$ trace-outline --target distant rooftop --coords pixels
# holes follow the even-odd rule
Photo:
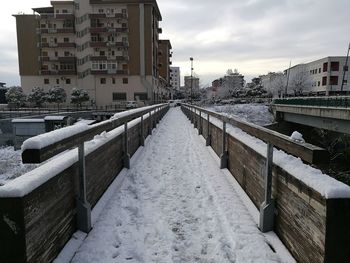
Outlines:
[[[4,88],[6,84],[7,83],[0,82],[0,88]]]

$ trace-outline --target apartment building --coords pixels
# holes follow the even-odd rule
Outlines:
[[[198,97],[199,95],[199,88],[200,90],[199,83],[200,79],[196,77],[186,76],[184,77],[185,87],[187,97],[190,97],[192,91],[192,96],[194,97]]]
[[[346,56],[342,57],[328,57],[304,64],[300,64],[286,70],[284,75],[289,77],[287,94],[303,93],[306,94],[310,93],[320,95],[325,95],[344,94],[350,92],[350,77],[348,69],[349,68],[346,64]],[[344,82],[343,84],[343,76],[345,76]],[[342,89],[342,82],[344,87]]]
[[[181,82],[180,69],[179,67],[170,67],[170,84],[172,88],[176,91],[180,91]]]
[[[51,1],[51,7],[33,8],[33,15],[16,15],[20,75],[22,87],[25,93],[29,93],[33,87],[41,87],[48,91],[51,87],[59,86],[66,90],[68,97],[73,87],[82,88],[88,91],[92,105],[102,106],[118,103],[122,101],[138,99],[150,103],[154,101],[161,91],[159,76],[159,35],[161,31],[158,24],[162,19],[156,0],[77,0],[73,1]]]
[[[155,96],[156,96],[156,100],[161,101],[172,99],[174,94],[170,84],[170,66],[172,63],[171,59],[172,55],[172,51],[171,53],[172,48],[170,40],[159,40],[159,82],[160,80],[159,90]]]

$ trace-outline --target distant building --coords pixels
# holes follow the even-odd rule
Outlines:
[[[310,93],[320,95],[325,95],[344,94],[350,92],[350,76],[348,70],[349,66],[345,67],[346,57],[328,57],[304,64],[297,65],[289,69],[285,70],[285,75],[289,77],[287,93],[289,94],[296,95],[300,93]],[[344,71],[345,73],[345,78],[343,88],[343,92],[341,89]]]
[[[4,86],[6,86],[6,83],[0,82],[0,104],[7,104],[6,96],[5,95],[8,89]]]
[[[221,98],[227,98],[234,97],[237,93],[243,89],[245,81],[244,80],[244,76],[241,74],[236,70],[233,72],[232,70],[228,70],[226,75],[223,77],[214,81],[212,84],[214,88],[216,91],[216,95]]]
[[[170,82],[173,89],[177,91],[180,91],[181,82],[180,69],[179,67],[170,67]]]
[[[281,72],[270,72],[266,75],[260,75],[259,78],[260,78],[262,87],[271,95],[275,97],[281,97],[285,90],[286,84],[286,76]]]
[[[172,64],[171,60],[172,54],[171,50],[172,48],[170,41],[171,40],[159,40],[159,66],[158,64],[159,70],[159,81],[158,92],[154,94],[156,102],[157,101],[168,100],[172,98],[174,93],[172,90],[171,83],[171,74],[170,65]]]
[[[198,97],[200,93],[199,88],[200,90],[199,83],[200,79],[196,77],[186,76],[184,78],[186,93],[189,98],[191,97],[191,91],[192,93],[192,97],[196,98],[197,97]]]

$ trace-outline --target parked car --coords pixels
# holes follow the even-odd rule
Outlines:
[[[126,109],[133,109],[138,107],[138,103],[135,101],[127,101],[126,104]]]

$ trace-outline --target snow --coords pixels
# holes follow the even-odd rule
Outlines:
[[[135,109],[133,109],[117,113],[113,116],[109,119],[111,120],[114,120],[120,118],[133,114],[150,109],[156,106],[160,106],[165,104],[157,104],[159,105],[155,105],[143,107]]]
[[[325,174],[320,170],[303,163],[301,159],[288,154],[281,150],[274,149],[274,163],[279,166],[287,172],[321,194],[325,199],[350,198],[350,187],[347,185]],[[227,124],[227,133],[231,135],[243,143],[263,156],[266,156],[267,148],[266,143],[229,124]],[[222,122],[216,118],[211,117],[210,120],[213,124],[221,129],[222,127]],[[202,118],[206,118],[205,114]]]
[[[300,143],[305,143],[305,140],[303,139],[303,135],[300,133],[296,131],[294,131],[290,137],[292,140]]]
[[[23,164],[21,158],[21,151],[15,151],[13,147],[0,147],[0,187],[5,184],[14,179],[38,167],[38,165],[34,164]]]
[[[195,131],[178,108],[170,110],[152,136],[139,159],[126,174],[121,175],[119,186],[111,197],[93,228],[75,255],[71,262],[81,263],[88,262],[282,262],[281,258],[271,250],[265,237],[258,229],[254,220],[225,176],[211,156]]]
[[[27,149],[41,149],[58,141],[60,141],[64,139],[87,130],[91,128],[92,127],[85,124],[79,124],[77,125],[69,126],[46,133],[30,138],[25,141],[24,142],[22,146],[22,151],[26,150]]]
[[[12,123],[43,123],[45,122],[44,119],[14,119],[13,118]]]
[[[0,197],[22,197],[33,191],[35,189],[71,166],[78,161],[78,149],[77,148],[65,152],[51,159],[36,169],[22,175],[15,179],[0,187]],[[109,132],[103,132],[99,135],[96,135],[93,140],[85,143],[85,155],[87,155],[94,151],[111,140],[112,140],[124,132],[124,126],[121,126]],[[141,121],[141,117],[129,122],[129,128],[134,126]],[[144,115],[144,119],[146,119],[148,115]]]
[[[66,116],[47,116],[43,119],[45,120],[52,121],[62,121],[66,118],[68,117]]]
[[[208,107],[208,109],[227,116],[234,116],[246,121],[262,126],[265,126],[273,123],[274,119],[273,114],[269,111],[269,107],[265,105],[259,104],[236,104],[234,105],[230,105],[214,106]]]

